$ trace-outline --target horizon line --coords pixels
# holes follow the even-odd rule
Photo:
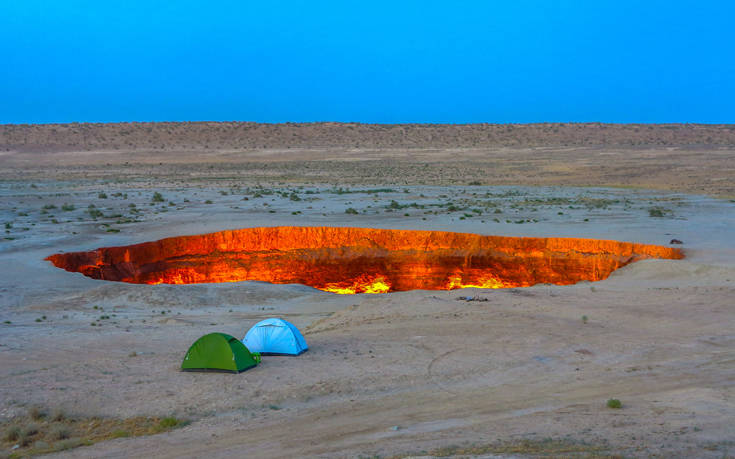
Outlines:
[[[512,125],[519,126],[542,125],[604,125],[627,126],[641,125],[648,126],[668,126],[672,125],[687,126],[735,126],[735,122],[618,122],[596,121],[544,121],[522,122],[385,122],[339,121],[324,120],[320,121],[291,121],[269,122],[238,120],[159,120],[157,121],[75,121],[34,123],[12,122],[4,123],[0,121],[0,126],[44,126],[67,125],[103,125],[126,124],[208,124],[212,123],[233,124],[286,125],[314,125],[321,124],[354,125],[395,126],[505,126]]]

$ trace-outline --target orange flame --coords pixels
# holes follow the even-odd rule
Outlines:
[[[466,288],[478,288],[495,289],[513,287],[519,287],[525,285],[518,285],[511,283],[501,281],[491,276],[479,279],[477,283],[463,283],[460,273],[450,277],[447,284],[446,289],[447,290]]]
[[[318,288],[322,290],[334,293],[341,294],[371,293],[372,294],[387,293],[391,290],[391,286],[383,276],[379,276],[371,278],[368,276],[363,276],[360,278],[355,280],[352,285],[346,286],[342,283],[330,283]]]
[[[648,258],[680,259],[684,257],[680,249],[618,241],[566,238],[515,238],[449,232],[320,227],[275,227],[237,230],[193,236],[174,237],[130,246],[101,248],[94,251],[57,254],[47,257],[55,266],[97,279],[148,284],[186,284],[254,280],[281,284],[298,283],[338,294],[381,293],[418,289],[445,290],[470,287],[491,289],[530,286],[538,283],[571,284],[584,280],[595,281],[607,278],[612,271],[632,262]]]

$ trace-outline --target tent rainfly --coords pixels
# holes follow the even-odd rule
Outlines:
[[[245,345],[236,338],[224,333],[210,333],[199,338],[189,349],[182,363],[182,371],[215,371],[239,373],[255,366],[260,360],[260,355],[252,354]]]
[[[298,355],[309,349],[304,338],[300,332],[294,325],[287,321],[279,318],[270,318],[257,323],[249,330],[243,340],[243,342],[247,348],[264,355]]]

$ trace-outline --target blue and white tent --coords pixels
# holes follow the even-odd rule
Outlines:
[[[242,342],[252,352],[258,352],[262,355],[298,355],[306,351],[308,347],[303,336],[295,326],[287,321],[279,318],[270,318],[257,323],[248,331]]]

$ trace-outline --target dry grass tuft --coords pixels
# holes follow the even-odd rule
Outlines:
[[[28,410],[28,414],[32,419],[36,420],[40,420],[46,417],[46,411],[42,409],[43,408],[37,406],[33,406]]]
[[[17,441],[20,437],[21,431],[20,426],[14,425],[7,428],[4,432],[3,441],[8,442],[13,442]]]
[[[167,431],[186,425],[186,421],[173,417],[139,417],[124,419],[89,417],[72,417],[60,410],[54,410],[49,417],[41,408],[34,407],[25,415],[0,424],[0,429],[3,433],[0,443],[0,451],[9,450],[18,445],[12,452],[11,457],[24,457],[66,450],[115,438],[151,435]]]
[[[576,442],[564,439],[560,440],[548,438],[539,440],[524,439],[505,442],[499,441],[491,444],[479,445],[474,444],[465,446],[453,445],[438,448],[427,452],[423,451],[418,454],[433,457],[458,457],[494,455],[515,455],[519,454],[525,457],[550,457],[554,458],[583,457],[590,459],[601,458],[616,459],[622,456],[609,455],[607,446],[600,444],[591,444],[583,442]],[[392,457],[396,459],[410,457],[414,454],[405,454]]]
[[[57,443],[54,447],[54,451],[62,451],[82,446],[87,446],[92,444],[92,441],[87,441],[77,438],[71,438]]]
[[[71,435],[70,429],[66,426],[62,425],[58,425],[53,427],[49,432],[49,437],[54,440],[62,440],[69,439]]]

